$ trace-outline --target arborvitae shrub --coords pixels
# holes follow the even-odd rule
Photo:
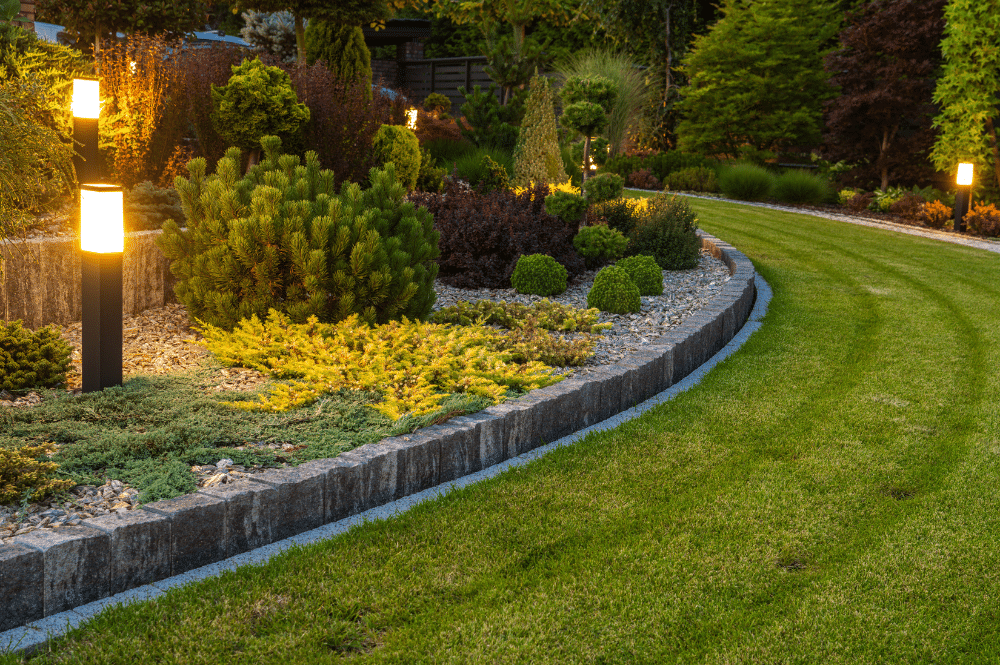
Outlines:
[[[573,243],[579,254],[584,257],[587,267],[591,269],[601,266],[624,255],[628,240],[621,232],[604,225],[589,225],[581,228],[574,238]]]
[[[953,220],[953,209],[940,201],[937,200],[924,203],[918,216],[919,221],[932,228],[944,228],[947,224]]]
[[[360,79],[363,84],[370,86],[372,81],[371,54],[365,43],[362,27],[345,25],[320,19],[311,19],[305,31],[305,42],[307,63],[323,62],[335,78],[346,81],[354,81]],[[367,94],[371,95],[370,87]]]
[[[571,278],[585,271],[584,263],[571,244],[577,228],[544,211],[544,199],[549,190],[540,184],[519,194],[499,190],[484,194],[466,190],[454,180],[447,179],[444,194],[412,193],[409,200],[428,209],[433,216],[435,228],[440,232],[440,279],[447,284],[462,288],[509,288],[511,275],[520,255],[545,254],[553,257],[566,268]]]
[[[54,493],[71,488],[77,484],[73,480],[57,479],[51,477],[59,466],[56,462],[38,460],[53,450],[50,443],[37,446],[27,446],[16,449],[9,449],[0,445],[0,504],[11,504],[22,500],[26,494],[29,501],[38,501]]]
[[[511,285],[518,293],[545,296],[557,295],[563,293],[567,287],[567,270],[553,258],[542,254],[534,254],[520,257],[511,276]]]
[[[336,194],[332,172],[321,170],[316,154],[308,151],[304,166],[294,155],[280,155],[280,139],[268,136],[262,142],[266,158],[240,178],[238,152],[234,147],[218,164],[215,175],[206,176],[205,160],[198,158],[189,163],[190,179],[176,179],[187,219],[187,229],[182,231],[175,222],[167,222],[157,243],[171,262],[171,271],[179,280],[174,290],[193,318],[227,330],[253,315],[264,316],[273,308],[286,313],[297,323],[315,315],[322,321],[340,321],[355,313],[368,323],[382,323],[402,317],[421,318],[428,314],[435,298],[432,285],[437,271],[438,235],[428,212],[404,200],[406,189],[397,181],[394,168],[374,169],[369,173],[370,189],[363,190],[355,183],[345,183]]]
[[[717,192],[719,188],[715,171],[706,167],[691,167],[672,172],[667,177],[665,183],[667,189],[678,191]]]
[[[770,171],[754,164],[737,164],[737,165],[724,169],[719,177],[719,188],[725,196],[734,199],[752,201],[761,200],[768,197],[773,189],[775,177]]]
[[[67,372],[70,366],[71,347],[60,335],[56,328],[48,326],[33,332],[22,327],[20,320],[8,323],[0,323],[0,389],[14,391],[32,388],[42,388],[53,387],[65,382]]]
[[[996,237],[1000,236],[1000,211],[992,204],[979,203],[973,205],[971,209],[964,218],[968,228],[972,231],[980,235],[988,237]]]
[[[661,188],[661,184],[658,178],[647,168],[645,168],[629,173],[627,177],[627,185],[633,188],[657,190]]]
[[[174,188],[156,188],[150,181],[142,182],[124,195],[124,206],[126,231],[159,230],[164,222],[170,219],[180,222],[184,220],[184,213],[179,196]]]
[[[585,192],[586,197],[588,204],[596,204],[615,199],[621,198],[624,190],[624,181],[622,177],[616,174],[610,173],[603,173],[592,177],[582,184],[582,188]]]
[[[662,269],[675,270],[693,268],[697,266],[700,255],[701,242],[696,232],[697,221],[694,213],[681,197],[661,194],[649,199],[646,208],[642,211],[637,224],[630,236],[629,255],[645,254],[653,257]]]
[[[374,139],[374,151],[377,162],[381,167],[393,161],[400,182],[408,191],[415,188],[419,176],[421,157],[419,142],[414,133],[403,125],[383,125],[378,131]]]
[[[819,204],[827,200],[831,195],[830,188],[826,180],[814,174],[798,170],[789,170],[777,177],[774,181],[772,193],[774,197],[783,202],[802,204]]]
[[[640,295],[647,296],[657,296],[663,294],[663,276],[661,268],[651,256],[643,255],[635,255],[620,260],[615,265],[626,272],[639,289]]]
[[[587,300],[588,307],[593,307],[609,313],[621,314],[639,312],[641,308],[641,301],[639,289],[631,280],[626,271],[615,266],[609,266],[604,268],[596,275],[591,289],[588,293]]]
[[[547,78],[536,76],[531,79],[530,90],[525,106],[525,114],[514,153],[515,157],[513,182],[516,186],[523,187],[535,183],[561,183],[570,179],[563,166],[558,140],[551,88]]]
[[[553,215],[558,217],[567,223],[575,225],[579,223],[586,211],[588,206],[587,200],[582,196],[563,191],[557,191],[545,197],[545,210],[548,214]]]

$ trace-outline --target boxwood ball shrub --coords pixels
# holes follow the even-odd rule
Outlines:
[[[623,256],[629,240],[621,232],[604,225],[592,225],[583,227],[574,237],[573,244],[579,254],[584,257],[587,267],[592,269]]]
[[[582,188],[585,193],[588,204],[600,203],[611,200],[621,198],[624,188],[624,180],[621,176],[611,173],[603,173],[592,177],[582,184]]]
[[[228,330],[250,316],[266,317],[271,309],[287,314],[297,324],[315,315],[322,322],[338,322],[355,313],[366,324],[380,324],[406,316],[411,319],[426,317],[434,301],[433,283],[437,272],[438,236],[428,211],[405,200],[406,190],[397,180],[393,165],[369,171],[369,188],[345,182],[337,194],[332,172],[321,169],[315,152],[307,152],[304,165],[297,156],[280,154],[281,141],[275,136],[262,140],[265,159],[240,178],[238,149],[232,148],[218,163],[215,174],[206,175],[206,161],[199,157],[188,164],[190,178],[178,177],[175,182],[188,221],[186,230],[169,220],[157,243],[171,263],[171,270],[178,280],[174,290],[192,318]]]
[[[523,256],[518,260],[511,277],[511,285],[518,293],[545,296],[557,295],[566,291],[568,274],[565,268],[552,257],[542,254],[534,254],[529,256]]]
[[[557,191],[545,197],[545,211],[549,214],[558,217],[569,224],[578,224],[583,217],[588,207],[588,202],[584,197],[565,191]]]
[[[587,297],[588,307],[593,307],[605,312],[620,314],[639,312],[641,308],[640,291],[624,269],[614,266],[609,266],[602,269],[596,276]]]
[[[647,207],[640,212],[637,223],[630,236],[628,252],[632,256],[642,254],[652,256],[661,268],[667,270],[689,269],[697,266],[700,257],[701,241],[697,234],[697,220],[694,213],[683,198],[673,195],[658,194],[648,200]]]
[[[755,201],[765,199],[771,194],[774,184],[775,177],[770,171],[754,164],[739,164],[734,166],[724,169],[719,177],[719,188],[726,197],[741,200]]]
[[[373,145],[376,160],[376,164],[383,167],[390,162],[395,163],[395,172],[400,183],[409,191],[415,188],[419,177],[421,161],[421,154],[419,142],[414,132],[402,125],[382,125],[375,136]]]
[[[638,288],[641,296],[657,296],[663,294],[663,274],[660,267],[652,257],[645,255],[636,255],[619,260],[615,265],[625,271]]]
[[[826,180],[817,175],[797,169],[787,171],[779,176],[774,181],[772,193],[774,197],[783,202],[802,204],[820,204],[831,198],[831,190]]]
[[[70,366],[71,347],[60,335],[56,328],[49,326],[33,331],[23,328],[20,320],[8,323],[0,323],[0,389],[14,391],[32,388],[44,388],[53,387],[65,382],[67,372]]]

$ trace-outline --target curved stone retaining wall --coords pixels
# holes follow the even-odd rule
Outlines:
[[[139,510],[87,519],[80,526],[38,530],[19,536],[0,547],[0,632],[53,614],[221,560],[355,514],[497,464],[629,409],[678,382],[724,347],[744,324],[754,303],[754,267],[744,255],[727,244],[702,233],[702,245],[727,264],[733,278],[707,307],[623,362],[534,391],[521,398],[415,432],[363,446],[334,458],[307,462],[298,467],[269,470],[243,482],[145,505]]]

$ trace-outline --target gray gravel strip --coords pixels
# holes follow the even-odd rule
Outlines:
[[[210,578],[247,565],[263,564],[276,555],[295,546],[306,545],[334,537],[363,522],[388,519],[405,512],[417,504],[442,496],[453,490],[490,478],[539,458],[557,448],[575,443],[593,432],[610,430],[640,415],[697,384],[706,373],[742,346],[761,325],[772,295],[770,287],[758,274],[756,280],[756,301],[747,321],[734,338],[720,351],[681,381],[637,406],[575,433],[489,468],[408,496],[393,502],[243,554],[113,596],[62,612],[0,634],[0,654],[15,652],[31,653],[42,647],[48,640],[62,636],[110,606],[127,605],[159,597],[169,589]]]

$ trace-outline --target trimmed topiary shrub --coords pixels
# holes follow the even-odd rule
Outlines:
[[[65,382],[67,372],[70,366],[71,347],[60,335],[58,330],[50,325],[33,332],[23,328],[20,320],[8,323],[0,323],[0,389],[14,391],[32,388],[44,388],[53,387]]]
[[[602,203],[611,200],[621,198],[624,190],[624,181],[622,177],[616,174],[610,173],[602,173],[588,179],[582,186],[589,204],[593,204]]]
[[[628,251],[631,255],[645,254],[653,257],[661,268],[667,270],[687,269],[696,267],[700,256],[701,242],[696,232],[697,220],[694,213],[681,197],[660,194],[649,199],[646,208],[640,214],[637,225],[630,236]]]
[[[280,139],[266,136],[262,143],[266,159],[239,178],[239,152],[232,148],[218,164],[215,174],[206,176],[206,160],[198,158],[188,164],[190,179],[178,177],[176,181],[187,219],[186,230],[169,220],[156,243],[171,262],[171,271],[179,279],[174,291],[193,318],[227,330],[251,316],[266,317],[272,308],[288,314],[293,322],[304,322],[311,316],[334,323],[356,313],[364,323],[374,324],[402,318],[424,318],[435,300],[433,285],[437,271],[438,235],[428,212],[405,200],[406,190],[396,179],[394,166],[370,170],[368,190],[349,182],[336,194],[332,172],[321,170],[316,154],[308,151],[304,166],[296,155],[280,155]]]
[[[603,225],[583,226],[573,239],[574,246],[579,254],[584,257],[587,267],[592,269],[623,256],[629,240],[619,231]]]
[[[669,174],[665,180],[666,189],[678,191],[717,192],[719,188],[715,171],[707,167],[692,167],[679,170]]]
[[[788,170],[776,178],[773,184],[772,195],[780,201],[795,204],[820,204],[827,200],[831,197],[830,187],[824,178],[801,170]]]
[[[511,285],[518,293],[545,296],[557,295],[566,291],[568,274],[565,268],[552,257],[541,254],[534,254],[520,257],[511,276]]]
[[[376,164],[383,167],[390,162],[395,163],[395,171],[400,183],[408,190],[413,190],[416,186],[420,171],[421,161],[421,155],[419,142],[415,134],[405,126],[399,125],[382,125],[375,136],[373,147],[376,160]]]
[[[556,216],[569,224],[578,224],[586,212],[588,205],[587,201],[584,197],[565,191],[557,191],[545,197],[545,210],[548,214]]]
[[[719,177],[719,188],[726,197],[740,200],[755,201],[765,199],[771,194],[774,184],[775,177],[770,171],[754,164],[737,164],[737,165],[724,169]]]
[[[643,255],[634,255],[618,261],[615,265],[626,272],[639,289],[640,295],[647,296],[657,296],[663,294],[663,274],[661,268],[651,256]]]
[[[605,312],[620,314],[639,312],[641,308],[641,301],[639,289],[624,270],[615,266],[610,266],[602,269],[596,276],[587,297],[588,307],[593,307]]]

